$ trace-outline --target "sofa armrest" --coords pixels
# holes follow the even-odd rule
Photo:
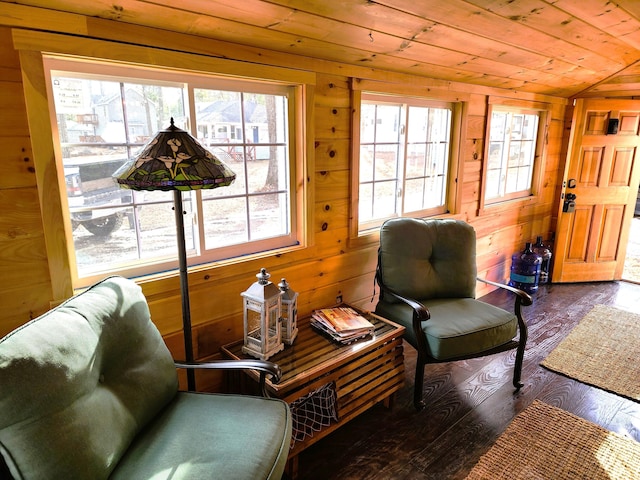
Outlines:
[[[191,369],[203,369],[226,370],[256,370],[260,372],[260,390],[263,397],[268,397],[268,392],[266,391],[265,384],[266,375],[271,375],[271,381],[275,383],[279,381],[282,375],[280,367],[276,364],[272,362],[255,359],[246,359],[242,360],[215,360],[204,362],[175,362],[176,368]]]

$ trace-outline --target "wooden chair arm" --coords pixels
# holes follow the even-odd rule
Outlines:
[[[276,364],[272,362],[255,359],[245,359],[243,360],[214,360],[206,362],[174,362],[177,368],[192,369],[236,370],[256,370],[260,372],[260,379],[259,383],[261,392],[263,397],[269,397],[265,383],[266,375],[270,375],[272,382],[276,383],[280,380],[282,373],[280,367]]]

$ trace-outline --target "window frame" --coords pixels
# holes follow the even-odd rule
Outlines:
[[[548,135],[551,118],[551,105],[547,103],[530,101],[509,99],[498,97],[489,97],[488,102],[486,127],[482,163],[481,187],[479,201],[478,216],[485,214],[487,210],[505,208],[517,203],[537,202],[542,188],[542,180],[546,158],[546,147],[548,143]],[[538,124],[537,128],[530,188],[507,194],[503,196],[486,199],[489,155],[491,140],[491,120],[494,111],[504,111],[512,113],[537,114],[538,118]]]
[[[455,95],[445,92],[430,92],[425,96],[426,89],[415,86],[392,84],[357,79],[352,85],[352,104],[353,108],[352,125],[352,141],[351,168],[350,241],[356,243],[376,241],[380,225],[389,218],[408,216],[419,218],[430,218],[455,216],[461,206],[461,194],[460,183],[462,164],[460,160],[461,134],[464,128],[468,99],[465,95]],[[437,208],[398,214],[368,223],[368,227],[362,230],[359,218],[360,160],[360,113],[363,99],[377,99],[394,104],[404,104],[409,103],[413,106],[430,106],[441,107],[445,105],[451,108],[451,124],[447,178],[445,184],[445,204]],[[400,179],[404,186],[405,178]]]
[[[194,224],[194,249],[187,249],[187,264],[191,266],[211,263],[226,259],[239,258],[259,252],[279,251],[300,245],[295,214],[296,209],[295,182],[295,162],[291,158],[295,148],[295,93],[296,86],[271,82],[267,83],[241,79],[232,80],[213,74],[178,73],[150,67],[127,66],[102,62],[96,63],[77,59],[46,55],[44,60],[50,104],[56,151],[56,161],[63,163],[55,120],[55,109],[51,87],[53,74],[58,75],[115,82],[171,86],[181,89],[184,95],[187,125],[180,126],[195,136],[196,117],[195,98],[194,92],[199,89],[213,89],[247,93],[253,85],[260,94],[276,94],[288,98],[288,131],[286,136],[288,140],[289,176],[287,190],[288,203],[287,209],[290,226],[288,234],[229,245],[224,247],[207,247],[205,237],[205,222],[203,193],[200,189],[183,193],[183,202],[192,204],[189,215],[194,217],[195,222],[185,221],[185,225]],[[74,260],[74,277],[76,285],[87,286],[96,282],[108,273],[113,272],[129,277],[136,277],[153,274],[177,267],[177,250],[175,255],[165,255],[106,264],[102,269],[84,273]],[[173,196],[168,195],[166,200],[139,203],[132,199],[130,209],[157,203],[173,205]],[[70,212],[68,207],[61,212],[65,218],[65,225],[71,225]],[[68,206],[67,197],[63,193],[62,204]],[[75,242],[69,247],[75,254]],[[244,193],[247,199],[252,197],[252,193]],[[241,147],[245,142],[233,145]],[[174,226],[172,218],[170,227]],[[127,143],[127,148],[133,148]],[[244,172],[235,172],[240,175]]]
[[[91,62],[115,64],[153,70],[161,68],[180,75],[197,74],[224,76],[231,81],[235,78],[245,78],[249,81],[270,82],[295,85],[294,117],[290,123],[293,127],[290,157],[290,191],[296,209],[291,212],[292,224],[296,226],[297,244],[293,246],[241,256],[203,264],[198,269],[237,263],[249,264],[253,260],[266,257],[280,258],[282,253],[308,249],[313,243],[312,234],[308,227],[312,212],[308,196],[310,192],[304,180],[307,176],[309,156],[313,154],[313,148],[306,133],[312,123],[312,106],[307,91],[315,85],[315,73],[261,65],[248,65],[242,62],[182,52],[166,52],[150,47],[128,45],[122,49],[114,49],[109,41],[80,39],[60,34],[12,30],[14,44],[20,55],[23,76],[29,80],[25,85],[25,98],[27,105],[27,117],[32,133],[33,155],[37,171],[38,192],[43,213],[43,230],[47,248],[54,299],[66,298],[76,289],[85,287],[91,281],[77,278],[70,222],[61,199],[66,196],[61,162],[56,162],[53,132],[51,128],[51,112],[48,107],[46,72],[43,59],[48,55],[68,56]],[[150,278],[162,278],[176,275],[172,267],[169,271],[155,269],[154,274],[143,274]],[[38,133],[34,138],[34,127]]]

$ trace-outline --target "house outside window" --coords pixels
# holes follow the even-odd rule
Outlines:
[[[547,110],[508,105],[492,105],[490,108],[483,176],[484,185],[483,192],[483,205],[488,206],[510,200],[524,199],[536,195],[538,189],[540,165],[543,157],[547,114]]]
[[[171,117],[179,128],[189,131],[208,149],[226,163],[236,174],[236,180],[230,187],[184,192],[186,246],[190,264],[197,264],[299,245],[295,195],[292,179],[296,168],[292,155],[296,94],[295,85],[221,78],[210,75],[183,74],[51,58],[46,59],[51,91],[54,139],[57,143],[57,159],[64,173],[66,197],[63,201],[72,231],[77,286],[88,285],[109,271],[131,276],[159,272],[173,267],[177,257],[176,232],[172,192],[120,190],[110,175],[128,159],[132,158],[157,131],[168,127]]]
[[[358,180],[358,232],[362,233],[379,227],[386,219],[401,216],[422,217],[447,213],[451,164],[451,143],[454,120],[454,104],[446,102],[431,101],[424,99],[377,95],[362,93],[360,105]]]

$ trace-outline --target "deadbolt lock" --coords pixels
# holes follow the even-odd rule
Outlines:
[[[575,203],[576,195],[572,193],[568,193],[565,195],[565,199],[563,205],[563,212],[566,213],[574,213],[576,204]]]

